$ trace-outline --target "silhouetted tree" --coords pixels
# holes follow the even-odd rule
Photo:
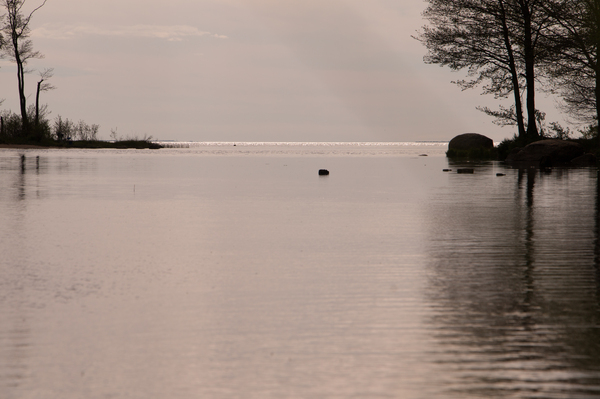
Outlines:
[[[3,35],[7,37],[8,44],[4,48],[4,52],[17,64],[17,74],[19,101],[22,121],[23,133],[26,134],[30,131],[28,117],[25,90],[25,74],[29,72],[26,68],[27,62],[31,59],[43,57],[41,53],[33,50],[32,42],[29,38],[30,32],[29,24],[34,13],[46,4],[46,0],[32,11],[28,14],[24,14],[22,9],[25,4],[26,0],[2,0],[2,5],[7,12],[4,18],[2,29]]]
[[[462,80],[455,82],[464,89],[471,88],[479,85],[484,81],[488,82],[483,88],[484,94],[493,94],[498,98],[505,98],[512,94],[514,99],[514,107],[498,111],[482,110],[498,118],[505,118],[518,126],[519,136],[533,139],[540,136],[536,125],[535,92],[536,68],[542,37],[541,32],[548,21],[540,5],[540,0],[427,0],[429,4],[423,15],[430,22],[417,37],[429,50],[424,62],[447,66],[455,70],[467,69],[470,80]],[[527,123],[524,122],[521,95],[526,92]]]
[[[598,58],[598,50],[600,46],[600,0],[548,0],[545,4],[546,11],[555,22],[546,34],[552,46],[551,56],[545,66],[556,90],[564,98],[566,111],[580,120],[588,122],[600,120],[600,64]]]

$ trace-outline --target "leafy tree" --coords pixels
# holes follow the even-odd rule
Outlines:
[[[496,117],[508,117],[508,121],[517,125],[519,137],[537,138],[539,134],[536,123],[535,94],[536,69],[543,37],[541,33],[549,20],[543,16],[540,0],[427,0],[429,4],[423,15],[430,22],[417,37],[428,49],[428,54],[424,57],[425,62],[449,67],[454,70],[467,69],[470,79],[454,82],[464,89],[476,87],[483,82],[488,82],[483,87],[484,94],[494,94],[496,98],[505,98],[512,94],[514,101],[514,107],[497,111],[483,111]],[[524,120],[523,113],[522,95],[526,92],[527,124]]]
[[[564,98],[566,111],[579,120],[589,123],[600,120],[600,64],[598,58],[598,49],[600,45],[600,0],[555,0],[545,2],[545,9],[547,13],[555,22],[546,34],[551,44],[550,56],[544,66],[550,77],[556,90]]]
[[[30,130],[27,109],[25,90],[25,74],[29,72],[26,68],[27,63],[30,59],[41,58],[43,57],[41,53],[34,50],[32,42],[29,38],[30,34],[30,22],[32,17],[35,12],[45,5],[46,0],[32,11],[28,14],[24,14],[23,10],[26,0],[1,0],[1,5],[5,8],[6,12],[1,30],[4,36],[6,36],[8,43],[3,50],[17,65],[17,70],[18,90],[22,124],[24,134],[28,134]]]

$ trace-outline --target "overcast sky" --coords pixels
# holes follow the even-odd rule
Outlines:
[[[100,125],[100,138],[109,139],[111,129],[117,129],[119,136],[151,136],[156,139],[207,141],[413,141],[448,140],[462,132],[480,132],[498,141],[515,133],[512,127],[500,128],[474,107],[481,105],[496,108],[498,103],[490,96],[480,96],[478,89],[463,92],[450,82],[463,76],[448,69],[422,63],[425,48],[411,37],[424,23],[421,14],[427,4],[421,0],[50,0],[35,14],[31,24],[34,47],[45,55],[44,59],[30,61],[31,69],[55,68],[52,82],[58,89],[42,94],[41,102],[48,104],[52,118],[59,116]],[[2,60],[0,72],[0,98],[6,98],[3,108],[18,111],[15,67]],[[30,104],[35,100],[35,87],[38,74],[28,75],[27,88]],[[30,8],[40,4],[42,0],[26,0]],[[552,108],[553,100],[544,100]]]

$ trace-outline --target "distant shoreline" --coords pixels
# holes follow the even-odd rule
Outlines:
[[[39,144],[11,143],[0,143],[0,149],[159,149],[164,147],[160,144],[144,140],[124,140],[122,141],[113,142],[101,141],[74,141],[66,143],[50,143],[49,145]]]
[[[46,146],[33,145],[23,144],[0,144],[0,149],[47,149],[52,147]]]
[[[61,145],[57,144],[46,145],[40,144],[12,144],[0,143],[0,149],[93,149],[132,149],[185,148],[207,146],[248,146],[252,147],[273,146],[324,146],[328,147],[333,146],[354,146],[356,145],[374,147],[384,146],[400,147],[409,146],[434,146],[447,145],[448,141],[419,141],[397,142],[207,142],[160,140],[153,142],[135,140],[131,141],[124,141],[115,143],[106,141],[80,142],[75,141],[68,144]]]

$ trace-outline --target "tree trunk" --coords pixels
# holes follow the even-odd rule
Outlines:
[[[510,39],[510,33],[507,25],[505,8],[503,0],[497,0],[500,7],[504,40],[509,59],[509,65],[514,96],[515,106],[515,113],[517,121],[518,135],[522,139],[525,135],[525,131],[520,89],[518,78],[518,73],[516,67],[512,45]]]
[[[29,126],[27,114],[27,109],[25,92],[24,83],[24,74],[25,74],[23,62],[21,58],[20,53],[18,49],[18,39],[13,32],[13,41],[15,60],[17,65],[17,69],[18,87],[20,108],[22,120],[22,132],[23,136],[27,136],[29,133]]]
[[[525,65],[526,85],[527,97],[526,101],[528,122],[527,127],[527,135],[528,139],[532,140],[539,137],[536,120],[535,95],[535,57],[532,33],[531,9],[530,9],[528,1],[522,0],[521,2],[521,8],[524,25],[524,51]]]
[[[43,81],[43,79],[42,79],[38,82],[37,87],[36,96],[35,115],[35,123],[36,129],[39,125],[39,99],[41,87],[41,85]]]
[[[596,135],[598,142],[598,146],[600,149],[600,65],[597,58],[596,60],[595,69],[595,101],[596,117],[595,115],[596,123]]]

